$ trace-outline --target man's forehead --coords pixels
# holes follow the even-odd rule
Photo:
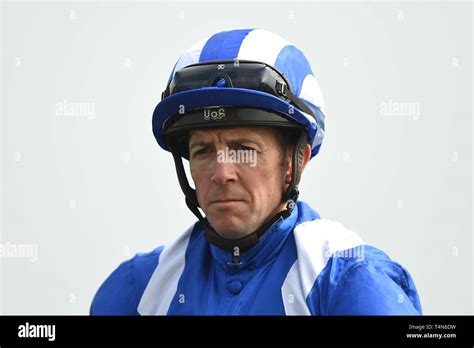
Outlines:
[[[254,140],[261,139],[261,133],[267,131],[260,127],[229,127],[225,128],[214,128],[194,130],[190,132],[189,140],[197,140],[210,139],[220,137],[228,139],[237,138],[248,138]]]

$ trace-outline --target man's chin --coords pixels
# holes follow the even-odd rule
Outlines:
[[[217,231],[220,236],[227,239],[236,240],[245,236],[246,234],[242,233],[244,232],[230,231]]]
[[[237,239],[241,238],[254,231],[247,231],[243,227],[244,223],[232,223],[228,221],[220,221],[213,224],[211,220],[211,224],[217,233],[221,236],[228,239]]]

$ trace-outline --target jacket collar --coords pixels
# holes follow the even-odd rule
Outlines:
[[[227,270],[234,271],[249,270],[258,268],[274,259],[279,253],[282,247],[296,226],[305,221],[309,221],[319,219],[319,214],[304,202],[298,201],[290,215],[285,220],[282,216],[274,223],[269,228],[260,239],[257,244],[241,255],[240,259],[241,265],[232,265],[232,252],[224,250],[213,244],[208,243],[210,248],[210,252],[214,261],[219,265]]]

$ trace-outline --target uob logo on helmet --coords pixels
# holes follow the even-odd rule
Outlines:
[[[203,112],[203,116],[205,120],[219,120],[227,116],[224,108],[210,109],[212,108],[205,108]]]

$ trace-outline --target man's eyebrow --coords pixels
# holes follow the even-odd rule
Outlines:
[[[227,144],[232,144],[247,143],[251,143],[256,145],[260,145],[260,144],[257,140],[253,140],[249,138],[235,138],[237,139],[232,139],[228,141],[227,140]],[[197,146],[208,146],[212,143],[207,141],[202,140],[198,140],[191,143],[189,147],[190,150]]]
[[[191,142],[190,146],[189,147],[190,150],[195,147],[198,146],[207,146],[211,143],[202,140],[198,140],[198,141]]]
[[[252,143],[256,145],[259,145],[259,142],[256,140],[255,140],[248,138],[236,138],[238,139],[233,139],[228,142],[228,143],[232,144],[239,143]]]
[[[247,138],[236,138],[238,139],[233,139],[228,141],[227,144],[233,145],[245,143],[249,143],[257,146],[257,147],[261,146],[261,143],[260,143],[256,140],[251,139]]]

